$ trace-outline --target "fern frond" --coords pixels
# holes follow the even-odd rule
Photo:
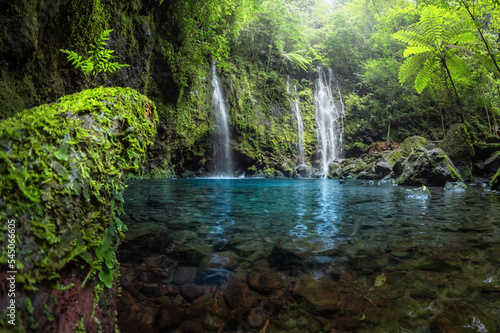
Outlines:
[[[457,44],[455,43],[461,44],[465,44],[474,42],[476,40],[475,36],[472,32],[468,31],[467,32],[459,31],[453,31],[447,36],[448,38],[447,40],[449,44]]]
[[[422,54],[417,54],[405,60],[405,61],[402,65],[399,72],[399,79],[400,83],[403,83],[411,76],[417,71],[418,71],[431,55],[428,53],[420,53]]]
[[[422,34],[427,40],[433,41],[442,40],[444,33],[443,15],[442,10],[434,6],[430,5],[430,6],[425,7],[421,15],[420,21],[417,23],[415,25],[416,30]]]
[[[432,75],[436,69],[437,67],[437,62],[433,61],[431,60],[433,59],[427,59],[424,64],[422,69],[419,71],[415,80],[415,88],[418,93],[420,93],[428,86],[431,81]]]
[[[407,47],[409,48],[405,49],[403,56],[408,57],[412,55],[420,54],[425,52],[429,52],[432,50],[427,47]]]
[[[289,61],[297,68],[302,68],[303,70],[307,70],[307,68],[311,65],[311,61],[300,54],[305,52],[305,50],[299,50],[301,51],[297,51],[283,54],[283,57]]]
[[[419,34],[413,31],[409,31],[401,30],[403,31],[399,31],[393,35],[393,39],[394,38],[400,41],[407,43],[411,46],[420,47],[425,47],[432,48],[432,40],[430,41],[425,38]]]
[[[469,71],[468,67],[462,58],[461,58],[457,56],[453,57],[447,57],[446,60],[447,65],[450,70],[451,73],[455,75],[464,77],[468,75]]]

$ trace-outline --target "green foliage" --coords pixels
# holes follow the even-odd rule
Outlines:
[[[109,34],[114,30],[105,30],[95,39],[94,44],[90,44],[90,51],[88,51],[88,58],[84,59],[74,51],[72,51],[61,49],[61,52],[68,54],[67,60],[73,63],[76,69],[80,68],[85,75],[94,78],[101,72],[114,72],[118,69],[130,66],[127,64],[120,64],[117,62],[111,62],[113,50],[109,50],[105,48],[109,39]]]
[[[500,167],[492,178],[490,182],[490,188],[493,190],[500,190]]]
[[[475,37],[469,28],[458,25],[455,17],[443,9],[432,6],[427,6],[422,12],[420,21],[410,26],[408,30],[403,30],[394,34],[394,38],[409,44],[404,53],[404,57],[409,57],[403,64],[400,69],[399,76],[400,81],[404,82],[415,73],[418,72],[415,81],[415,88],[419,93],[431,84],[431,79],[434,73],[439,73],[439,65],[449,69],[450,74],[449,78],[453,79],[451,75],[465,77],[469,74],[467,66],[463,60],[457,53],[466,49],[460,46],[475,41]]]
[[[118,269],[115,253],[127,227],[117,218],[123,212],[123,194],[126,174],[139,168],[147,147],[152,144],[158,121],[153,103],[134,90],[127,88],[97,88],[61,98],[56,103],[44,105],[24,111],[11,118],[0,123],[0,206],[0,219],[5,220],[16,218],[16,256],[17,282],[20,290],[35,290],[45,283],[53,281],[76,267],[81,267],[82,271],[75,270],[75,274],[89,273],[86,280],[94,287],[101,283],[93,277],[98,272],[102,282],[109,287],[117,275]],[[1,264],[7,263],[7,246],[2,238],[0,257]],[[0,225],[0,231],[6,232],[7,223]],[[78,265],[69,265],[70,261]]]

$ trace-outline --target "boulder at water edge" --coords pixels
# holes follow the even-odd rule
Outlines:
[[[406,160],[400,164],[403,170],[401,175],[396,180],[396,184],[415,185],[421,185],[419,184],[442,186],[447,182],[463,181],[459,172],[455,167],[450,159],[442,149],[438,148],[427,150],[423,148],[418,148],[413,151]]]
[[[473,149],[471,138],[464,124],[454,124],[449,129],[443,141],[438,146],[445,151],[448,156],[453,162],[456,167],[460,172],[465,181],[473,179],[472,172],[472,160],[474,160],[475,154],[474,147]]]
[[[71,332],[78,330],[92,332],[110,332],[115,330],[117,283],[119,265],[115,253],[127,227],[118,217],[123,211],[123,193],[127,173],[138,170],[146,152],[156,134],[158,119],[153,103],[137,91],[127,88],[101,88],[62,97],[57,102],[26,110],[0,123],[0,234],[7,234],[7,220],[15,221],[15,265],[10,270],[16,270],[16,331]],[[8,257],[6,236],[0,240],[0,266],[6,267]],[[7,306],[0,298],[0,331],[4,332]],[[7,270],[0,270],[0,290],[6,290]]]
[[[409,156],[412,152],[414,150],[418,148],[424,148],[428,143],[426,139],[420,136],[413,136],[405,139],[403,143],[402,144],[401,143],[400,150],[403,156]]]

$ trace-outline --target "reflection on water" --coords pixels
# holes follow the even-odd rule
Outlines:
[[[201,331],[234,331],[243,322],[259,332],[268,320],[267,332],[372,331],[376,328],[397,332],[447,331],[436,328],[449,326],[450,331],[500,331],[500,201],[497,195],[484,195],[483,188],[471,186],[464,192],[448,192],[440,188],[431,188],[432,197],[418,198],[406,196],[404,187],[393,186],[391,182],[370,184],[354,181],[343,184],[327,179],[300,180],[229,179],[138,180],[127,189],[124,221],[131,229],[120,251],[124,291],[129,299],[135,299],[146,315],[136,320],[135,329],[167,332],[188,331],[189,324]],[[256,304],[265,300],[275,302],[276,308],[272,314],[264,314]],[[145,286],[156,286],[154,295],[146,294],[155,306],[148,309],[143,303]],[[187,307],[194,308],[201,302],[204,310],[196,315],[185,313]],[[162,312],[166,308],[183,320],[177,321]],[[122,305],[125,314],[132,309],[127,300]],[[148,277],[136,272],[147,265]],[[258,314],[263,321],[250,325]],[[125,333],[133,328],[120,327]],[[281,295],[277,304],[273,297]]]

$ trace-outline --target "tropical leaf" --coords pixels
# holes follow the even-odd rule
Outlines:
[[[402,84],[403,83],[411,76],[417,72],[431,55],[428,53],[422,53],[413,56],[405,60],[405,61],[401,67],[399,73],[399,80]]]
[[[449,68],[452,73],[458,76],[468,76],[469,72],[468,66],[466,64],[462,58],[458,57],[454,56],[456,57],[450,57],[446,59],[447,64]]]
[[[432,48],[433,44],[432,45],[432,41],[427,40],[425,37],[413,31],[409,31],[401,30],[403,31],[399,31],[393,35],[394,38],[406,43],[407,43],[411,46],[420,47],[425,47]]]
[[[307,68],[311,65],[311,61],[303,56],[302,53],[306,52],[304,51],[306,50],[299,50],[301,51],[296,51],[282,54],[284,58],[291,62],[296,68],[302,68],[303,70],[307,70]]]
[[[425,52],[429,52],[432,50],[427,47],[409,47],[406,49],[405,50],[403,55],[406,57],[410,57],[408,56],[413,55],[420,54]]]
[[[432,60],[432,58],[428,58],[425,62],[422,69],[419,71],[415,80],[415,89],[416,89],[418,93],[420,93],[430,84],[432,76],[435,71],[438,64],[438,63]]]

